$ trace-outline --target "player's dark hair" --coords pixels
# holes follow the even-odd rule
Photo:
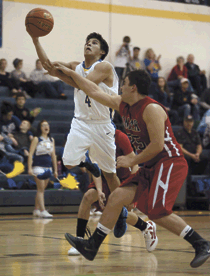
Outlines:
[[[126,76],[129,80],[129,85],[132,86],[132,85],[136,85],[138,93],[144,95],[148,95],[149,93],[149,88],[151,84],[151,78],[148,73],[144,70],[140,69],[141,70],[136,70],[129,72]]]
[[[36,136],[39,137],[42,135],[41,126],[41,125],[43,122],[47,122],[48,124],[48,121],[44,119],[40,121],[37,126]],[[50,141],[51,139],[51,135],[49,130],[48,137],[50,137]]]
[[[26,97],[24,93],[22,92],[18,92],[16,95],[15,99],[17,103],[17,99],[20,97],[24,97],[26,100]]]
[[[139,47],[135,47],[134,46],[133,51],[135,50],[139,50],[140,52],[140,48]]]
[[[1,115],[6,115],[10,112],[13,111],[13,107],[12,104],[8,103],[10,102],[4,101],[3,101],[1,105]]]
[[[106,41],[99,33],[94,32],[92,33],[91,33],[88,35],[86,39],[86,44],[90,39],[94,38],[98,40],[99,40],[100,44],[100,49],[104,51],[106,53],[102,55],[101,58],[103,61],[107,55],[109,51],[109,47],[107,42]]]

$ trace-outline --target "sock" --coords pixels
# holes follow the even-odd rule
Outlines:
[[[111,231],[111,230],[107,228],[100,223],[98,223],[97,227],[91,238],[94,240],[95,244],[95,245],[98,249],[106,237]]]
[[[140,217],[138,217],[138,221],[137,222],[134,226],[136,228],[142,231],[144,231],[145,230],[147,226],[147,222],[143,221]]]
[[[193,245],[195,241],[202,240],[204,239],[195,231],[188,225],[187,225],[183,230],[180,235],[182,237],[192,245]]]
[[[85,234],[86,227],[88,222],[89,221],[84,219],[78,218],[77,223],[77,237],[81,237],[84,238]]]

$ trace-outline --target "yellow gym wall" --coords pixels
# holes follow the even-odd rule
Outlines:
[[[101,33],[108,42],[110,46],[110,53],[107,59],[114,64],[115,53],[122,40],[123,36],[128,35],[131,37],[131,42],[132,46],[139,46],[141,50],[140,58],[144,59],[144,54],[147,48],[152,47],[157,55],[162,54],[161,63],[163,68],[160,72],[160,76],[167,76],[170,70],[174,65],[177,56],[182,55],[186,57],[188,53],[193,53],[200,68],[206,70],[208,79],[210,74],[210,59],[209,55],[210,43],[209,35],[210,33],[210,8],[205,6],[189,5],[167,2],[148,0],[91,0],[87,1],[79,0],[75,1],[65,0],[11,0],[7,1],[3,1],[3,46],[0,50],[0,58],[6,58],[8,61],[8,71],[13,69],[12,63],[13,59],[17,57],[24,60],[24,70],[28,76],[34,68],[34,64],[37,57],[30,36],[26,33],[24,23],[26,14],[32,9],[38,7],[48,9],[53,15],[55,23],[53,31],[47,36],[39,39],[41,42],[49,57],[52,61],[59,60],[64,61],[83,60],[83,48],[86,36],[91,32],[95,31]]]

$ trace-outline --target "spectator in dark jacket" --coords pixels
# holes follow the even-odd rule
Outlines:
[[[16,103],[13,108],[14,114],[16,116],[22,121],[22,120],[26,120],[28,121],[32,124],[35,119],[35,117],[39,114],[41,110],[40,108],[36,108],[30,112],[30,110],[29,109],[25,107],[26,99],[24,93],[20,92],[21,93],[17,93],[16,98]]]
[[[10,73],[6,72],[7,63],[6,59],[0,59],[0,86],[8,87],[12,94],[16,94],[17,92],[21,92],[20,86],[18,85],[17,81],[16,81],[10,77]]]
[[[176,110],[172,110],[171,107],[171,97],[170,92],[167,85],[165,78],[159,76],[156,88],[154,92],[153,97],[155,100],[163,105],[167,111],[169,115],[170,120],[172,125],[176,125],[178,123],[179,119],[178,113]]]
[[[183,127],[183,128],[178,131],[175,135],[178,142],[180,144],[186,160],[187,160],[189,168],[189,174],[203,174],[210,158],[209,154],[205,154],[205,151],[203,151],[202,146],[201,140],[198,132],[194,129],[193,130],[194,121],[192,116],[188,114],[188,116],[184,118]]]
[[[199,121],[200,119],[199,110],[198,99],[197,95],[194,94],[188,90],[189,84],[188,79],[184,78],[182,78],[181,83],[181,88],[176,89],[174,95],[173,101],[172,108],[178,111],[179,115],[181,118],[186,117],[192,113],[193,117],[195,121]]]
[[[191,54],[189,54],[187,58],[187,62],[185,65],[187,68],[188,78],[190,81],[198,96],[200,97],[202,93],[207,87],[207,80],[205,74],[206,74],[205,70],[201,71],[199,67],[199,66],[194,63],[194,56]]]

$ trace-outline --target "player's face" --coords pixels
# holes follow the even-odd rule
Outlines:
[[[43,134],[47,135],[50,131],[50,127],[48,123],[49,122],[44,122],[41,124],[41,128],[42,134]]]
[[[101,45],[100,46],[100,41],[94,38],[92,38],[85,44],[84,49],[84,53],[85,57],[88,56],[99,56],[100,59],[100,56],[105,52],[100,49]]]
[[[131,98],[131,93],[133,90],[133,86],[134,85],[130,86],[130,82],[128,77],[126,77],[121,88],[122,95],[120,96],[122,96],[122,100],[125,102]]]

